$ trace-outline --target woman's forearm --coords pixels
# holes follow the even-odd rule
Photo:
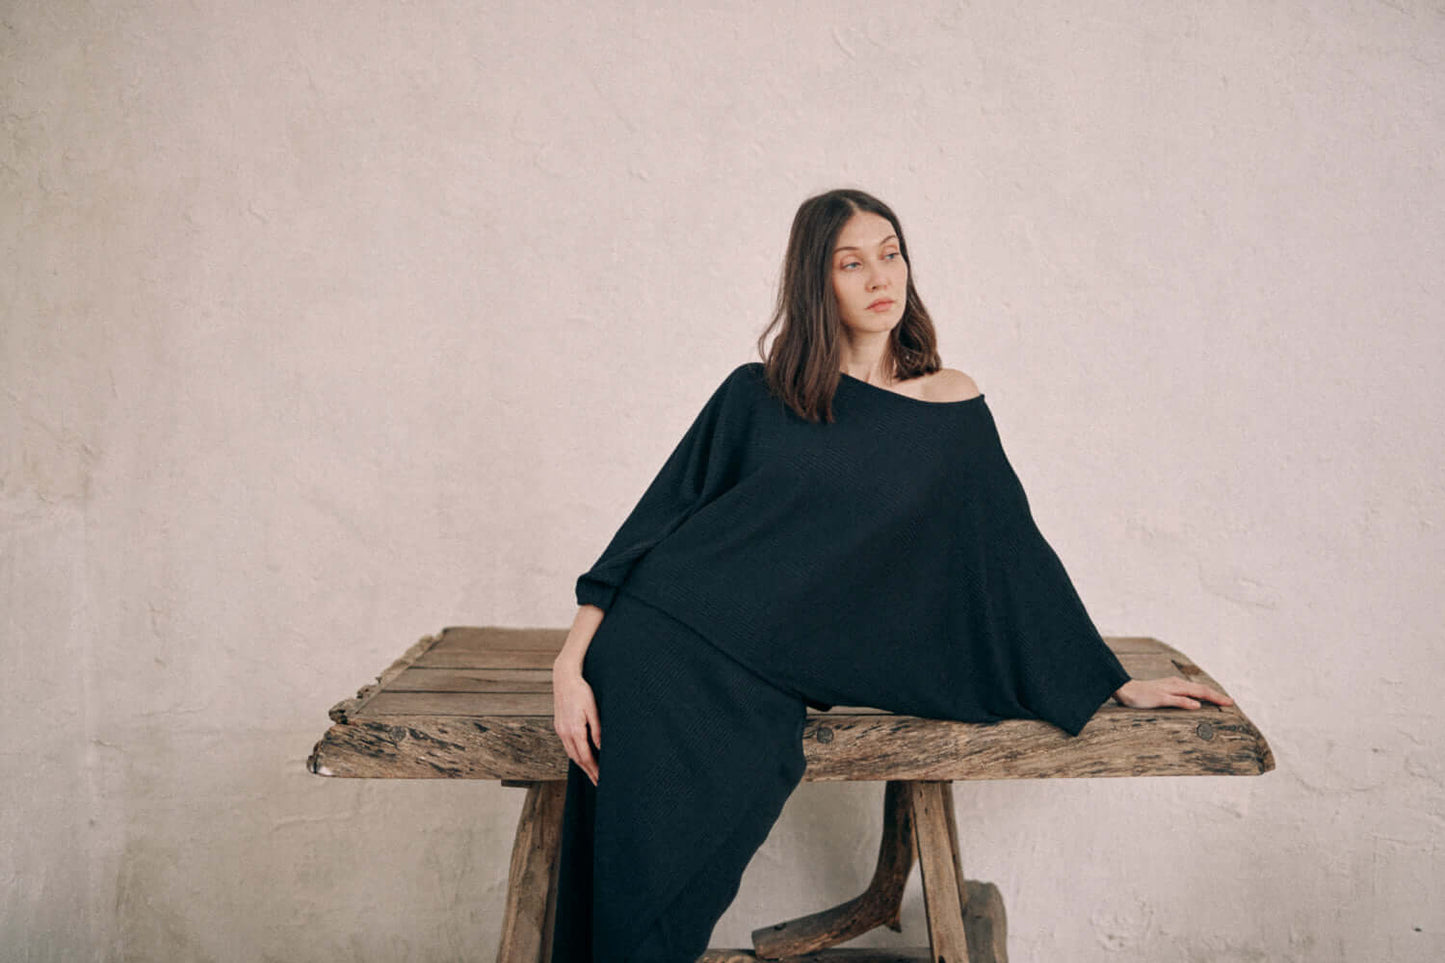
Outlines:
[[[580,672],[584,657],[593,637],[605,614],[604,610],[595,605],[584,604],[579,607],[565,641],[554,662],[554,669]]]

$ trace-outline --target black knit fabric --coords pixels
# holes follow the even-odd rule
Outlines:
[[[1130,678],[1095,628],[1059,558],[1038,530],[983,395],[956,402],[919,401],[843,374],[834,401],[834,423],[809,423],[768,392],[761,362],[739,365],[717,388],[594,565],[576,581],[576,601],[608,609],[620,588],[678,619],[751,670],[816,707],[859,705],[930,718],[989,723],[1004,718],[1040,718],[1076,736],[1109,695]]]
[[[806,708],[803,701],[737,662],[680,621],[636,598],[624,586],[598,628],[584,657],[582,673],[594,692],[601,724],[601,745],[593,747],[600,777],[595,787],[575,761],[569,760],[550,963],[691,963],[707,948],[716,923],[737,895],[745,869],[770,832],[806,768],[803,738]]]

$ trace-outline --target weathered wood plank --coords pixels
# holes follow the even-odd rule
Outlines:
[[[566,630],[550,627],[470,626],[451,626],[441,630],[436,637],[445,640],[444,648],[481,650],[496,649],[530,649],[558,651],[565,640]],[[1134,636],[1108,636],[1104,639],[1113,651],[1149,653],[1164,651],[1175,652],[1173,648],[1157,638]]]
[[[566,630],[553,627],[469,626],[454,626],[443,629],[446,649],[483,651],[492,650],[529,650],[549,652],[554,656],[561,648],[566,638]]]
[[[476,664],[465,666],[448,664],[462,661],[455,652],[439,652],[434,648],[424,655],[426,664],[411,664],[393,677],[384,687],[387,693],[408,692],[551,692],[551,663],[546,668],[529,666],[536,658],[535,653],[502,653],[490,659],[469,659]],[[1124,652],[1119,658],[1133,677],[1143,679],[1175,675],[1219,686],[1196,666],[1161,652],[1139,653]],[[479,703],[473,714],[485,714],[492,710],[484,703]],[[482,666],[481,661],[489,661],[490,665]]]
[[[443,635],[429,635],[423,637],[413,644],[385,670],[377,678],[377,682],[363,686],[359,689],[355,698],[342,700],[329,709],[329,715],[335,722],[343,724],[352,716],[361,709],[393,679],[428,651],[442,641]]]
[[[1144,654],[1176,651],[1171,647],[1154,637],[1118,636],[1105,636],[1105,641],[1116,654],[1133,653],[1139,653]]]
[[[560,630],[450,627],[437,636],[424,636],[371,684],[331,710],[337,724],[318,742],[309,763],[313,772],[342,776],[388,778],[444,777],[549,780],[566,778],[566,758],[552,724],[551,645],[566,637]],[[901,717],[872,707],[835,707],[827,713],[809,709],[804,744],[808,780],[941,780],[1160,775],[1255,775],[1275,768],[1268,744],[1237,706],[1146,710],[1130,709],[1107,702],[1076,739],[1037,719],[981,724]],[[1150,637],[1109,637],[1108,642],[1136,679],[1180,675],[1225,689],[1181,652]]]
[[[487,627],[449,627],[441,633],[438,644],[416,661],[417,666],[436,668],[533,668],[550,670],[552,663],[565,640],[565,630],[538,628]],[[1155,655],[1162,654],[1178,656],[1178,652],[1158,640],[1147,637],[1109,637],[1105,640],[1120,658],[1127,654]]]
[[[568,759],[549,717],[496,717],[457,719],[449,716],[392,717],[384,721],[373,719],[331,727],[315,747],[307,765],[317,775],[366,778],[465,778],[537,781],[565,780]]]
[[[930,963],[932,956],[928,947],[871,948],[861,947],[849,948],[837,947],[814,952],[806,958],[809,963]],[[762,958],[750,950],[727,948],[710,948],[697,958],[696,963],[755,963]]]
[[[550,669],[524,668],[452,668],[422,667],[413,665],[395,678],[387,687],[388,692],[472,692],[479,693],[502,692],[551,692],[552,678]]]
[[[436,692],[424,691],[402,692],[385,691],[379,694],[368,703],[364,714],[353,716],[354,720],[375,719],[391,716],[429,715],[453,718],[503,716],[551,716],[555,705],[550,687],[546,691],[532,692],[517,691],[467,692]]]
[[[543,656],[536,651],[516,650],[493,652],[485,660],[474,654],[463,659],[455,648],[447,648],[445,638],[408,665],[400,661],[389,670],[385,685],[369,687],[366,700],[348,708],[347,716],[354,719],[387,715],[447,715],[468,716],[545,714],[552,710],[550,658],[545,668],[531,665]],[[1155,649],[1151,651],[1124,651],[1119,658],[1133,677],[1144,679],[1176,675],[1224,688],[1177,652]],[[889,714],[877,708],[840,706],[828,711],[830,715]],[[470,666],[453,665],[463,661],[473,662]],[[826,714],[810,708],[810,715]]]
[[[1111,705],[1103,707],[1076,738],[1038,720],[1009,720],[987,725],[878,714],[808,716],[804,731],[805,779],[812,781],[904,779],[908,780],[1111,777],[1165,775],[1257,775],[1275,766],[1264,738],[1236,707],[1140,710]],[[473,778],[542,780],[565,779],[567,758],[553,727],[550,711],[533,715],[463,717],[442,715],[374,716],[331,727],[316,746],[310,761],[311,772],[332,776],[392,778]],[[439,698],[457,694],[395,694]]]
[[[848,717],[809,719],[805,731],[804,752],[809,764],[804,778],[816,781],[885,777],[877,775],[857,776],[856,772],[886,772],[891,779],[978,779],[1179,775],[1256,775],[1274,768],[1274,761],[1261,734],[1236,707],[1129,709],[1112,703],[1101,708],[1076,738],[1038,720],[1007,720],[987,725],[888,716],[880,718]],[[909,729],[906,746],[898,746],[900,727]]]
[[[484,669],[521,669],[550,670],[560,648],[556,650],[538,648],[490,649],[480,649],[462,646],[437,647],[418,660],[418,666],[435,668]]]
[[[1126,653],[1119,654],[1120,661],[1133,679],[1152,679],[1170,676],[1178,676],[1192,682],[1200,682],[1214,687],[1228,694],[1227,690],[1198,666],[1194,664],[1178,653]]]
[[[390,688],[374,696],[361,711],[350,714],[351,721],[401,715],[411,716],[476,717],[501,716],[551,716],[554,704],[550,685],[544,690],[526,691],[521,685],[513,689],[481,692],[451,691],[394,691]],[[827,717],[839,715],[875,715],[892,717],[891,713],[872,707],[836,707],[828,713],[819,713]]]

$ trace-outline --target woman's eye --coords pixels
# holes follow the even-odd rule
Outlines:
[[[861,262],[853,261],[844,263],[841,267],[842,269],[846,270],[852,267],[859,266]],[[883,257],[885,260],[899,257],[902,252],[891,252]]]

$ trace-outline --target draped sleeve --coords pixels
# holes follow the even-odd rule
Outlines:
[[[592,604],[606,611],[637,561],[699,510],[736,483],[749,415],[745,380],[747,365],[740,365],[719,384],[594,564],[576,579],[575,593],[578,604]]]
[[[978,457],[977,485],[971,491],[986,516],[980,526],[987,544],[978,584],[986,586],[985,595],[972,600],[990,613],[991,635],[1002,648],[994,657],[1011,668],[995,684],[1004,682],[1017,702],[1006,715],[1031,715],[1049,721],[1075,736],[1100,707],[1130,677],[1092,621],[1062,561],[1036,524],[1026,493],[1003,449],[992,414],[984,411]]]

